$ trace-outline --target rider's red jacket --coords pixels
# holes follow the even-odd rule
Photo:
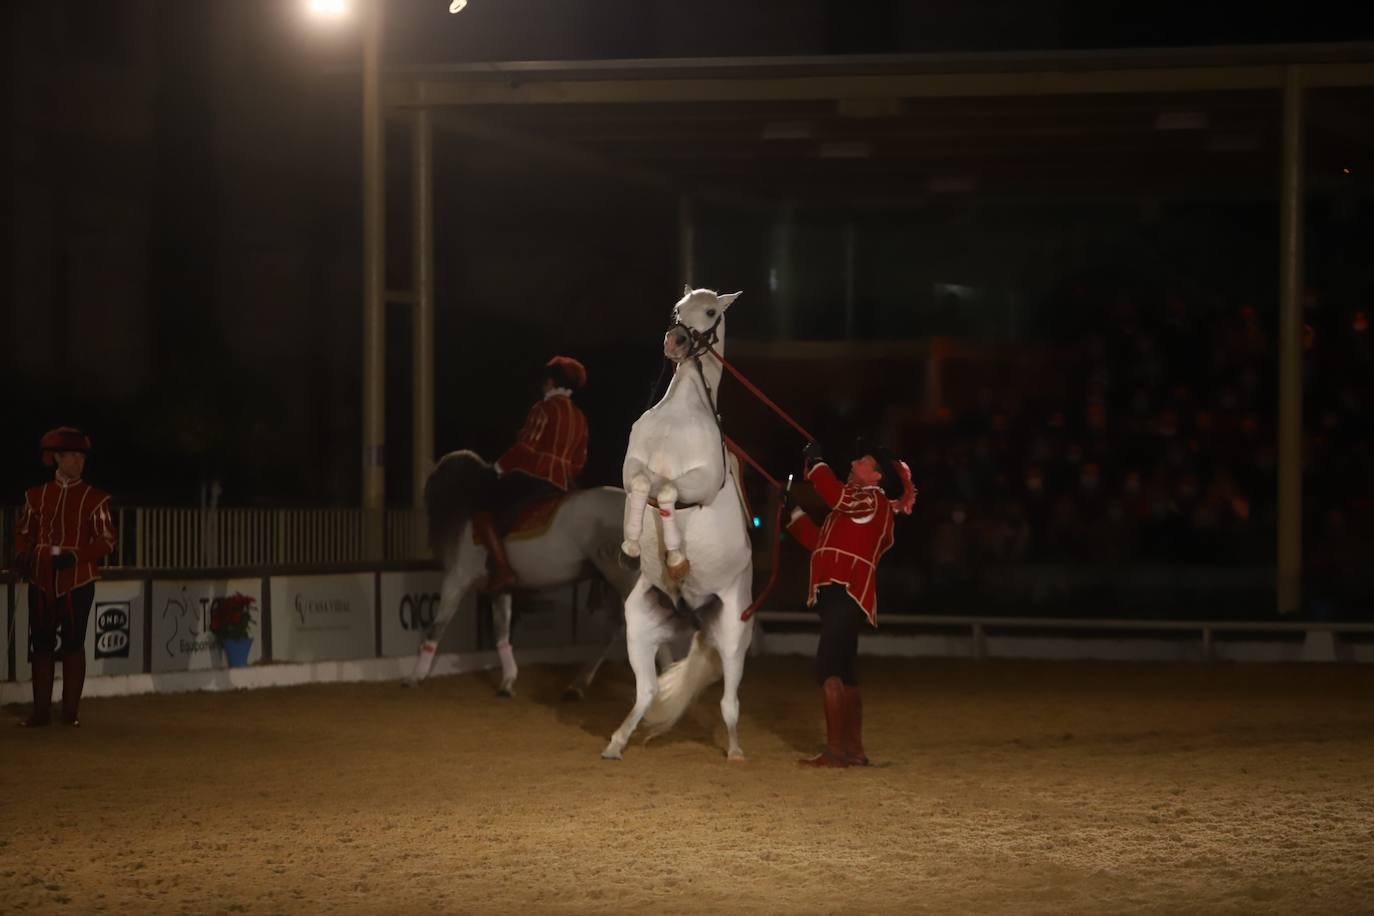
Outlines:
[[[531,408],[516,443],[497,460],[497,468],[500,473],[520,472],[546,480],[563,490],[567,490],[584,467],[587,459],[588,427],[586,417],[572,401],[568,389],[553,389]]]

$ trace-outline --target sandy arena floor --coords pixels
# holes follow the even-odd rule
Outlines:
[[[821,734],[818,700],[803,658],[751,660],[743,684],[741,737],[749,763],[727,764],[714,687],[676,732],[610,763],[597,755],[633,695],[628,668],[613,664],[582,705],[558,702],[568,670],[526,667],[515,700],[498,701],[487,674],[438,679],[413,692],[388,683],[87,701],[81,729],[0,730],[0,913],[535,913],[1374,912],[1374,669],[1345,666],[1210,666],[864,660],[868,747],[878,767],[814,773],[792,764]]]

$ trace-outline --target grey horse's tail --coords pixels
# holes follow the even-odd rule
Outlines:
[[[458,450],[445,455],[430,474],[425,486],[425,502],[428,519],[430,544],[436,557],[445,558],[461,536],[467,522],[480,506],[483,495],[488,492],[497,480],[496,469],[470,450]]]

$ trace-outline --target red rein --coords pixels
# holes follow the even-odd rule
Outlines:
[[[810,442],[814,437],[751,382],[738,370],[717,353],[713,347],[708,347],[708,352],[747,389]],[[779,536],[783,504],[780,499],[776,510],[773,529],[775,533],[771,550],[770,572],[768,580],[762,591],[741,614],[741,620],[748,621],[774,586],[777,574],[781,540]],[[765,470],[729,437],[725,437],[725,444],[730,451],[756,471],[776,489],[783,490],[782,484]]]

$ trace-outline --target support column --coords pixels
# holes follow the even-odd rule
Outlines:
[[[695,251],[695,214],[691,197],[684,193],[679,195],[678,204],[679,267],[682,283],[695,289],[699,287],[700,281],[696,276]]]
[[[430,109],[420,109],[415,116],[413,139],[413,181],[412,288],[414,292],[412,367],[413,371],[413,503],[416,512],[417,546],[424,546],[427,528],[424,510],[424,488],[435,459],[434,430],[435,409],[433,328],[434,324],[432,115]]]
[[[844,298],[844,335],[847,340],[852,340],[855,334],[856,282],[855,270],[856,254],[856,239],[857,235],[855,221],[851,219],[844,224],[844,275],[845,279]]]
[[[364,554],[370,559],[381,559],[384,549],[385,469],[385,332],[384,115],[381,94],[382,0],[366,0],[361,7],[363,22],[363,88],[362,121],[363,245],[362,272],[363,292],[362,385],[362,504],[364,519]]]
[[[1303,254],[1304,209],[1303,161],[1304,157],[1303,111],[1304,96],[1298,68],[1288,67],[1283,96],[1280,213],[1279,386],[1277,553],[1277,609],[1281,615],[1299,612],[1302,604],[1302,392],[1304,259]]]

